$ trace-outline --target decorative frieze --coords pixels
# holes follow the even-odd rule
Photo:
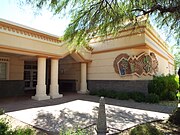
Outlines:
[[[19,35],[26,36],[32,38],[34,38],[50,42],[56,43],[60,43],[61,41],[56,37],[46,34],[33,30],[26,28],[25,28],[11,24],[3,22],[0,22],[0,29],[1,31],[13,33]]]
[[[113,64],[115,72],[119,74],[121,75],[119,76],[134,75],[135,75],[139,77],[143,75],[147,76],[148,75],[155,75],[157,73],[158,69],[158,62],[156,57],[154,53],[147,54],[144,52],[140,54],[139,55],[130,57],[129,55],[124,53],[117,56],[115,59]]]
[[[9,58],[4,57],[0,57],[0,62],[8,62],[9,60]]]

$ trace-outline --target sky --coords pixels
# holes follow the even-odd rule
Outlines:
[[[31,7],[27,5],[22,7],[17,3],[19,1],[17,0],[0,0],[0,18],[3,19],[4,19],[21,24],[26,26],[31,27],[38,30],[58,36],[62,36],[67,26],[70,21],[70,19],[66,18],[67,17],[61,18],[58,16],[56,15],[55,17],[50,11],[46,10],[47,9],[42,10],[41,15],[35,15]],[[166,34],[159,30],[155,28],[159,34],[163,40],[166,40]],[[170,41],[169,46],[174,45],[174,41]]]
[[[44,32],[52,34],[58,36],[62,36],[65,29],[66,28],[68,23],[69,23],[69,19],[65,18],[59,18],[59,16],[54,16],[51,12],[47,10],[43,10],[41,14],[42,15],[35,15],[30,6],[19,7],[21,6],[16,2],[19,0],[0,0],[0,17],[1,19],[5,19],[20,24],[37,29]]]

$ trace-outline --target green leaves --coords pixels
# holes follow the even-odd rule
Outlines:
[[[110,34],[116,36],[119,31],[131,25],[138,25],[139,22],[138,17],[142,17],[145,15],[153,15],[156,21],[156,25],[160,28],[163,26],[168,27],[177,39],[177,43],[179,42],[180,32],[180,4],[179,0],[128,0],[130,1],[122,0],[64,0],[50,0],[52,1],[44,0],[26,0],[27,2],[37,6],[38,8],[42,8],[44,6],[49,6],[54,14],[59,14],[68,15],[71,19],[71,21],[65,32],[63,40],[70,42],[69,43],[70,48],[78,49],[85,46],[86,47],[92,38],[99,36],[105,38]]]

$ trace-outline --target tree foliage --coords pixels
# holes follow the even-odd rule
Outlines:
[[[175,58],[175,70],[178,70],[180,67],[180,51],[178,52],[177,52],[174,54]],[[179,48],[178,50],[180,50]]]
[[[174,46],[171,46],[171,52],[174,56],[175,69],[176,73],[180,67],[180,46],[176,45],[172,45]]]
[[[152,16],[156,23],[159,28],[166,27],[171,30],[171,34],[175,36],[178,44],[179,44],[180,32],[180,0],[25,0],[25,4],[30,4],[39,10],[40,9],[48,6],[51,11],[55,14],[67,15],[72,19],[66,30],[63,39],[70,42],[72,46],[78,48],[82,46],[87,46],[89,41],[96,36],[106,37],[108,34],[112,34],[116,35],[120,30],[125,28],[130,25],[137,26],[138,24],[138,18],[145,16]],[[22,1],[24,0],[19,0]]]

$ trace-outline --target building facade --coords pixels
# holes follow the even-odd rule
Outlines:
[[[30,28],[16,23],[1,19],[0,22],[0,97],[15,96],[22,95],[33,92],[34,94],[33,99],[42,100],[53,98],[58,98],[63,96],[61,93],[68,91],[74,92],[85,93],[96,90],[103,89],[122,91],[136,91],[147,92],[147,87],[148,81],[152,79],[153,75],[170,74],[174,74],[174,60],[172,55],[168,51],[168,47],[153,29],[152,27],[145,25],[140,26],[135,31],[131,28],[121,31],[117,37],[108,37],[103,41],[97,37],[90,42],[90,46],[94,49],[90,51],[86,49],[82,49],[78,52],[69,52],[67,45],[59,40],[56,36]]]

